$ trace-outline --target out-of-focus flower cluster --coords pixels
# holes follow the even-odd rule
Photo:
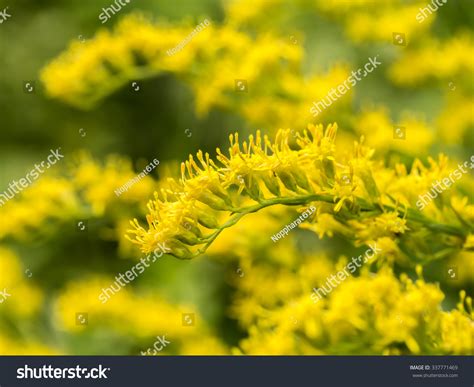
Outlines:
[[[279,127],[297,129],[305,126],[312,118],[309,111],[312,103],[326,97],[331,89],[336,89],[359,66],[349,61],[341,61],[328,68],[321,66],[305,71],[309,53],[303,50],[301,34],[296,32],[289,36],[282,36],[277,30],[303,9],[320,17],[319,12],[343,24],[349,37],[359,43],[370,41],[390,42],[395,31],[402,31],[408,38],[409,45],[403,51],[387,52],[384,56],[393,58],[382,62],[386,85],[411,88],[427,81],[436,80],[445,92],[446,108],[436,117],[430,118],[410,110],[405,110],[398,120],[409,128],[410,141],[388,143],[382,139],[390,136],[394,123],[392,114],[381,106],[374,107],[369,104],[354,114],[354,93],[350,90],[337,102],[337,106],[321,113],[318,117],[335,120],[347,114],[354,115],[354,119],[348,120],[344,135],[353,140],[366,131],[371,133],[370,145],[382,145],[381,151],[391,148],[408,155],[425,154],[435,145],[435,133],[454,144],[464,139],[473,125],[472,110],[472,76],[474,65],[472,58],[463,54],[472,51],[472,33],[463,30],[450,39],[438,40],[429,35],[431,24],[436,18],[435,12],[423,24],[415,21],[422,2],[410,5],[398,0],[388,1],[382,6],[371,1],[349,2],[333,2],[319,1],[310,5],[303,2],[296,7],[285,0],[256,2],[252,1],[232,2],[226,6],[228,17],[225,24],[214,23],[194,36],[192,42],[177,55],[167,55],[166,51],[184,39],[192,28],[190,24],[178,26],[154,22],[138,13],[124,17],[111,32],[101,29],[94,38],[82,43],[73,41],[67,50],[44,68],[41,78],[49,95],[78,107],[91,108],[102,99],[133,81],[171,73],[190,86],[195,96],[195,109],[199,117],[217,107],[237,112],[246,118],[251,124],[271,128]],[[236,92],[238,78],[245,80],[245,96]],[[272,12],[279,16],[269,24],[264,22]],[[277,7],[287,7],[288,11],[283,16]],[[372,120],[380,120],[380,125],[374,125]]]
[[[227,108],[239,113],[255,124],[273,127],[280,125],[297,127],[308,121],[310,117],[308,108],[313,101],[323,98],[331,88],[342,82],[349,75],[347,66],[341,64],[324,73],[316,74],[308,79],[304,78],[301,67],[303,52],[301,47],[273,34],[260,34],[254,37],[231,25],[211,25],[194,36],[191,44],[175,55],[167,55],[166,51],[184,39],[192,26],[179,27],[154,23],[140,15],[131,15],[122,19],[112,32],[101,30],[94,39],[83,43],[72,42],[67,51],[51,62],[42,72],[42,79],[49,95],[79,107],[90,107],[117,89],[135,80],[171,73],[188,84],[195,93],[195,109],[200,116],[214,107]],[[237,78],[246,80],[250,100],[235,92]]]
[[[119,349],[120,353],[129,354],[128,350],[134,350],[136,354],[153,343],[153,337],[159,334],[166,334],[174,343],[162,354],[225,354],[228,348],[212,335],[200,316],[196,316],[196,322],[191,330],[182,323],[182,312],[195,309],[185,305],[179,307],[154,294],[138,295],[124,288],[104,305],[98,297],[103,288],[109,287],[115,278],[91,273],[88,279],[66,283],[60,293],[46,294],[36,283],[36,270],[25,269],[12,249],[0,246],[0,285],[9,297],[0,304],[0,353],[11,354],[81,353],[80,347],[59,347],[45,340],[30,340],[38,335],[36,324],[46,309],[45,298],[56,298],[55,305],[51,314],[55,327],[61,334],[81,337],[85,340],[93,340],[94,335],[105,335],[112,329],[116,336],[126,335],[134,340],[132,347],[127,345]],[[112,156],[102,165],[85,152],[73,157],[74,161],[61,169],[48,171],[37,183],[7,203],[2,209],[2,243],[13,244],[18,241],[27,246],[37,242],[39,237],[51,239],[63,229],[75,229],[78,218],[100,222],[97,231],[99,239],[116,242],[118,255],[129,257],[133,252],[130,244],[124,237],[129,217],[145,210],[144,203],[156,187],[156,183],[149,175],[118,197],[113,192],[135,175],[129,162],[119,156]],[[78,325],[77,314],[84,310],[91,319],[87,326]],[[18,332],[11,331],[11,323],[17,326]]]

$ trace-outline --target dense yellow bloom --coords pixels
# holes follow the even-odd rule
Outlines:
[[[241,207],[251,200],[263,203],[273,197],[286,197],[291,203],[294,198],[298,204],[297,194],[308,194],[314,190],[302,169],[306,166],[315,168],[318,174],[333,173],[332,164],[333,142],[336,130],[335,126],[329,126],[324,135],[322,126],[317,127],[310,125],[307,132],[297,140],[301,148],[300,152],[291,150],[289,143],[289,130],[278,132],[276,141],[273,145],[266,136],[262,139],[260,133],[243,143],[241,150],[238,140],[238,134],[230,136],[231,144],[227,157],[219,149],[217,158],[222,166],[218,166],[208,155],[197,154],[198,165],[192,156],[182,166],[182,176],[180,181],[169,179],[168,189],[161,189],[161,197],[155,193],[155,201],[149,202],[148,231],[140,226],[137,220],[132,223],[136,229],[130,232],[136,235],[134,242],[139,244],[144,252],[153,251],[157,244],[165,242],[172,250],[172,254],[182,258],[189,258],[192,254],[186,245],[201,245],[216,238],[219,232],[206,237],[200,227],[215,229],[220,227],[218,217],[227,217],[232,213],[239,213],[238,218],[251,211]],[[235,217],[227,220],[229,225],[237,222]],[[318,188],[318,183],[314,180],[314,185]],[[239,194],[245,191],[246,197]],[[269,202],[268,205],[277,203]]]
[[[132,81],[158,76],[167,73],[172,73],[189,85],[195,95],[195,111],[201,116],[215,106],[239,112],[255,125],[270,127],[282,126],[295,129],[304,125],[313,118],[310,113],[311,104],[325,97],[332,88],[337,88],[350,74],[348,64],[337,64],[328,70],[319,68],[317,73],[306,76],[303,72],[303,50],[301,45],[292,44],[289,39],[279,37],[272,33],[260,33],[254,37],[239,30],[237,25],[231,24],[219,26],[211,24],[200,32],[178,53],[169,56],[166,51],[175,46],[189,34],[190,26],[179,27],[162,24],[155,24],[140,15],[131,15],[123,18],[112,32],[101,30],[94,38],[82,43],[73,42],[66,51],[44,68],[41,78],[49,95],[62,100],[77,107],[88,108],[121,87],[130,87]],[[338,104],[338,109],[349,107],[352,100],[352,93],[350,89]],[[236,90],[238,79],[246,81],[246,90],[242,94]]]
[[[172,343],[159,354],[270,354],[274,355],[409,354],[474,355],[472,298],[463,291],[456,309],[452,310],[453,295],[461,289],[472,289],[474,278],[474,179],[470,170],[448,189],[433,195],[421,211],[419,199],[433,190],[433,184],[447,177],[469,153],[474,122],[472,96],[473,38],[471,31],[454,31],[445,41],[427,34],[436,20],[440,32],[450,25],[448,9],[432,13],[420,24],[416,16],[427,0],[230,0],[222,3],[223,17],[202,29],[177,52],[168,51],[184,41],[194,28],[193,17],[178,23],[156,21],[137,13],[121,15],[85,42],[75,42],[43,68],[40,77],[47,95],[80,109],[89,109],[117,91],[151,79],[171,76],[191,91],[198,121],[214,109],[240,125],[239,134],[230,135],[230,147],[210,154],[199,151],[180,164],[160,166],[160,182],[148,175],[118,196],[116,191],[139,174],[126,158],[111,155],[100,162],[84,151],[70,156],[0,208],[0,290],[5,288],[13,295],[0,305],[0,354],[76,354],[88,350],[137,355],[163,334]],[[60,246],[72,247],[75,221],[88,218],[95,231],[86,238],[94,245],[85,269],[64,271],[64,278],[29,279],[9,243],[48,242],[55,247],[40,246],[38,267],[45,270],[62,258],[73,269],[77,253],[60,256]],[[98,297],[113,281],[108,274],[89,270],[113,270],[111,259],[137,257],[139,252],[150,253],[163,243],[176,258],[188,259],[207,254],[198,262],[167,261],[157,271],[120,291],[103,304]],[[348,90],[315,118],[309,108],[343,83],[368,57],[377,54],[382,57],[382,69]],[[315,302],[311,295],[369,246],[381,251]],[[317,209],[277,242],[272,237],[311,207]],[[220,295],[201,304],[172,302],[186,291],[192,299],[215,296],[207,288]],[[203,277],[199,263],[212,259],[202,283],[185,283],[189,275]],[[184,312],[196,313],[195,326],[182,326]],[[406,46],[396,47],[392,33],[405,33]],[[88,313],[88,326],[77,325],[77,313]],[[336,136],[337,125],[315,125],[337,120],[346,130]],[[457,269],[456,283],[445,277],[450,267]],[[45,318],[46,333],[30,329]],[[434,79],[444,95],[443,102],[431,84]],[[260,128],[247,138],[241,133],[255,127]],[[404,127],[407,131],[398,139],[395,127]],[[414,89],[402,94],[395,93],[399,86]],[[447,143],[447,155],[434,156]],[[426,265],[427,281],[422,278],[422,267]],[[100,346],[88,345],[104,337]],[[416,113],[421,106],[427,116]]]
[[[461,299],[458,305],[458,309],[450,313],[444,312],[442,314],[441,326],[443,339],[442,346],[448,353],[457,354],[472,354],[474,351],[474,313],[472,307],[472,297],[466,297],[465,291],[461,291]],[[465,317],[470,315],[470,319]]]
[[[395,238],[397,234],[404,234],[409,229],[406,225],[406,219],[401,219],[396,212],[388,212],[375,217],[359,220],[351,220],[349,223],[351,227],[360,241],[365,241],[376,240],[383,237],[388,237]]]
[[[316,285],[324,283],[327,277],[334,272],[335,264],[323,255],[306,254],[302,256],[299,252],[298,260],[301,264],[295,275],[295,264],[291,265],[280,264],[276,262],[270,263],[271,257],[265,257],[266,264],[255,260],[242,265],[245,275],[241,277],[236,276],[233,283],[237,288],[237,294],[234,298],[232,306],[229,311],[232,316],[237,319],[242,326],[247,329],[253,325],[269,316],[270,311],[277,309],[283,304],[288,305],[287,312],[291,314],[273,323],[264,324],[266,328],[274,327],[283,324],[295,324],[293,320],[305,321],[303,310],[300,314],[294,307],[307,297],[309,301],[309,290]],[[295,249],[291,249],[293,256],[297,253]]]
[[[414,282],[404,274],[399,281],[391,271],[383,268],[376,274],[363,269],[360,275],[348,278],[324,298],[315,304],[310,297],[311,288],[323,285],[329,276],[335,273],[347,264],[347,259],[343,258],[335,263],[323,255],[304,254],[294,248],[293,234],[278,242],[278,249],[273,248],[273,243],[265,246],[263,234],[271,235],[271,225],[284,214],[277,208],[270,208],[255,214],[251,214],[229,230],[225,230],[208,253],[217,253],[225,260],[232,256],[237,257],[242,272],[234,274],[231,283],[237,289],[229,313],[236,318],[248,334],[232,352],[236,354],[273,355],[304,354],[471,354],[474,349],[470,341],[474,332],[474,315],[469,313],[469,301],[465,301],[468,307],[448,312],[442,311],[441,304],[444,296],[437,285],[428,284],[421,279]],[[374,237],[408,232],[403,219],[397,219],[394,213],[386,213],[370,221],[379,222],[372,230]],[[392,236],[377,238],[377,246],[386,251],[393,242]],[[288,257],[279,259],[278,252]],[[460,264],[464,271],[468,266]]]
[[[470,354],[474,349],[471,342],[474,331],[473,315],[469,315],[464,309],[450,312],[441,312],[440,304],[444,296],[437,286],[418,280],[414,282],[403,275],[401,282],[388,270],[381,270],[375,276],[364,269],[360,278],[349,277],[326,297],[314,305],[308,295],[302,295],[300,299],[286,302],[287,297],[282,297],[283,306],[266,307],[259,312],[255,324],[248,330],[249,337],[241,341],[240,347],[244,353],[251,354],[389,354]],[[242,305],[237,303],[236,316],[241,311]],[[251,295],[249,290],[244,294]],[[256,280],[254,286],[259,287]]]
[[[160,195],[155,192],[155,199],[148,204],[147,230],[135,219],[132,223],[133,242],[139,245],[144,254],[153,251],[159,243],[166,243],[177,258],[191,258],[205,251],[224,229],[232,226],[247,214],[277,204],[298,204],[308,206],[312,203],[317,203],[318,211],[316,221],[330,232],[339,231],[363,243],[371,242],[375,236],[379,237],[396,236],[405,245],[421,243],[428,229],[433,239],[452,248],[461,248],[467,235],[466,230],[460,227],[459,219],[462,215],[430,205],[427,211],[431,219],[422,214],[415,206],[420,194],[424,194],[436,180],[445,177],[448,171],[448,159],[440,155],[439,164],[430,158],[430,168],[425,167],[419,160],[415,162],[409,174],[403,165],[396,165],[394,170],[385,168],[381,163],[372,160],[373,150],[357,143],[352,155],[335,160],[335,126],[328,126],[325,132],[321,126],[309,125],[304,134],[299,134],[295,144],[291,142],[290,130],[279,130],[273,145],[266,135],[263,140],[259,132],[240,145],[237,134],[230,137],[231,143],[228,156],[217,150],[217,163],[199,151],[197,155],[198,164],[192,156],[182,166],[182,176],[180,180],[169,179],[167,187],[162,188]],[[330,214],[336,218],[334,222],[322,222],[317,219],[323,214]],[[436,232],[449,235],[449,238],[436,238]],[[413,229],[408,238],[401,238],[405,231]],[[324,235],[325,230],[314,228],[320,235]],[[380,224],[386,224],[388,228],[380,228]],[[367,228],[372,224],[374,229]]]
[[[334,65],[328,72],[313,75],[307,79],[294,71],[285,73],[278,77],[277,84],[273,78],[270,82],[274,84],[275,92],[268,94],[268,86],[264,87],[265,92],[260,95],[253,92],[248,103],[242,105],[241,112],[249,121],[259,126],[275,128],[280,127],[293,129],[292,133],[296,133],[296,128],[303,127],[314,118],[310,112],[312,104],[325,98],[331,89],[335,89],[346,80],[350,73],[347,65]],[[350,89],[337,103],[337,109],[348,108],[352,101],[353,93]],[[324,110],[318,116],[318,120],[326,117],[329,113]],[[328,111],[334,111],[331,107]]]
[[[34,321],[38,319],[38,313],[43,304],[44,297],[42,291],[34,284],[34,280],[27,276],[17,255],[12,251],[6,247],[0,246],[0,290],[9,295],[5,300],[2,295],[0,306],[0,355],[34,355],[57,354],[57,350],[41,343],[36,339],[26,335],[28,324],[34,324]],[[16,329],[11,329],[13,325]]]
[[[169,56],[166,52],[182,41],[190,32],[191,26],[176,27],[167,25],[156,25],[140,15],[133,14],[122,18],[112,33],[102,29],[94,38],[82,43],[73,42],[68,49],[44,69],[41,77],[50,96],[61,99],[76,106],[87,108],[119,88],[138,80],[155,76],[167,72],[172,72],[189,84],[196,94],[196,111],[201,114],[206,112],[213,106],[227,107],[241,105],[242,98],[235,93],[235,79],[245,79],[252,93],[258,93],[262,82],[274,82],[284,70],[296,69],[302,55],[301,48],[287,43],[268,35],[259,36],[255,39],[229,26],[216,26],[211,24],[195,35],[190,43],[177,53]],[[287,64],[283,65],[281,59],[285,59]]]
[[[415,4],[408,4],[402,0],[385,0],[381,1],[365,0],[335,0],[331,1],[319,0],[314,1],[274,0],[260,0],[256,1],[248,0],[236,0],[226,3],[227,21],[231,24],[250,26],[260,30],[267,30],[276,29],[276,26],[283,28],[288,24],[288,18],[295,18],[300,14],[310,14],[314,12],[318,16],[322,13],[338,21],[342,22],[349,37],[356,42],[369,41],[391,41],[393,32],[401,32],[406,34],[409,38],[419,36],[428,30],[436,17],[434,13],[421,24],[416,18],[419,8],[426,5],[420,1]],[[284,13],[278,11],[285,8]]]
[[[369,13],[366,11],[352,13],[346,20],[346,27],[347,33],[354,41],[358,42],[370,40],[381,41],[392,41],[394,32],[403,32],[408,41],[413,37],[427,30],[432,22],[435,20],[435,16],[428,18],[425,22],[421,24],[416,20],[416,16],[419,11],[419,5],[406,6],[402,6],[397,3],[394,8],[382,7],[371,8],[378,11]]]

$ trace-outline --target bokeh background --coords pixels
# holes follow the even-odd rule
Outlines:
[[[191,261],[165,256],[103,306],[97,300],[98,290],[111,284],[115,275],[131,268],[143,254],[124,235],[132,218],[144,219],[147,202],[167,177],[178,176],[180,162],[200,149],[214,155],[216,147],[227,150],[229,133],[238,132],[242,139],[259,129],[271,137],[280,129],[302,130],[310,123],[338,123],[337,147],[344,154],[361,135],[387,167],[446,154],[453,166],[474,154],[474,71],[473,1],[449,0],[420,24],[415,16],[430,3],[424,1],[368,0],[139,1],[132,0],[102,25],[98,17],[113,1],[28,1],[0,2],[11,16],[0,25],[0,110],[0,193],[46,158],[51,149],[61,148],[65,158],[0,209],[0,288],[12,295],[0,303],[0,354],[138,354],[153,346],[157,336],[164,335],[172,343],[158,354],[326,354],[473,353],[473,317],[451,315],[463,290],[472,296],[474,283],[474,256],[471,247],[433,257],[422,265],[427,288],[405,289],[399,275],[417,278],[415,262],[393,259],[390,273],[377,263],[377,274],[360,273],[339,287],[332,306],[311,309],[310,292],[347,259],[366,249],[340,236],[319,238],[314,230],[296,229],[276,245],[269,238],[298,216],[296,208],[279,207],[254,214],[221,235],[207,253]],[[315,118],[309,112],[312,102],[318,101],[376,54],[383,64]],[[157,169],[118,198],[114,192],[156,158],[161,161]],[[205,18],[212,22],[170,59],[163,52],[179,43]],[[472,217],[473,179],[471,171],[453,190],[468,200]],[[376,299],[368,307],[355,297],[359,284],[361,294],[376,296],[382,287],[389,294],[399,294],[398,300]],[[414,306],[430,299],[440,316],[429,323]],[[364,308],[377,315],[372,326],[363,324],[350,314],[366,313]],[[405,127],[406,140],[394,139],[394,127]],[[238,78],[248,82],[244,93],[234,88]],[[185,325],[184,313],[194,316],[192,326]],[[396,44],[394,34],[403,34],[403,45]],[[34,84],[34,93],[25,91],[25,82]],[[88,222],[85,232],[77,228],[80,220]],[[449,337],[449,330],[459,330],[459,337]],[[446,273],[455,268],[455,281]]]

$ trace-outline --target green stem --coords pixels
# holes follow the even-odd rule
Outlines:
[[[252,206],[240,208],[232,209],[232,212],[236,214],[219,228],[216,232],[203,239],[206,243],[203,247],[197,250],[193,257],[199,256],[204,253],[223,230],[236,224],[244,216],[270,206],[282,204],[285,205],[303,205],[313,201],[325,202],[334,204],[334,198],[330,195],[316,194],[293,197],[279,197],[271,199],[265,199]],[[407,209],[406,218],[410,221],[423,224],[427,228],[434,231],[440,232],[459,237],[465,238],[467,232],[454,226],[438,223],[426,217],[418,211],[413,209]],[[369,204],[364,199],[358,199],[358,204],[362,211],[372,211],[374,214],[383,212],[380,208]],[[406,214],[403,209],[397,209],[390,206],[383,207],[392,211],[397,211],[402,217]]]

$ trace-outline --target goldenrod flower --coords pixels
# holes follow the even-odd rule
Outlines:
[[[287,66],[296,69],[302,55],[301,48],[290,44],[282,44],[280,40],[270,35],[259,36],[255,39],[232,26],[218,26],[211,24],[194,36],[192,41],[185,48],[175,55],[167,55],[166,51],[175,46],[185,38],[193,28],[189,25],[175,26],[154,23],[141,14],[131,14],[122,18],[112,32],[104,29],[99,31],[94,38],[83,43],[73,42],[68,49],[44,68],[41,77],[49,95],[81,108],[89,108],[105,97],[134,80],[140,80],[171,72],[188,83],[196,94],[196,112],[201,115],[206,112],[213,106],[239,106],[241,99],[228,92],[235,90],[235,74],[241,74],[254,90],[258,90],[257,84],[270,81],[273,83],[286,68],[281,62],[282,57],[289,62]],[[212,39],[213,45],[207,43]]]
[[[395,172],[385,168],[382,164],[372,160],[373,150],[360,143],[356,145],[352,156],[336,159],[335,144],[336,125],[329,125],[325,131],[322,126],[309,125],[307,130],[297,135],[296,144],[291,143],[290,130],[279,130],[272,144],[267,136],[262,137],[260,132],[240,144],[237,134],[230,136],[230,147],[227,156],[217,148],[216,162],[207,154],[197,152],[197,161],[192,155],[181,167],[181,180],[169,179],[167,186],[148,203],[147,228],[142,227],[137,219],[132,222],[131,239],[145,253],[151,252],[161,243],[166,243],[174,256],[181,258],[191,258],[205,251],[224,229],[232,226],[247,214],[277,204],[309,206],[316,202],[319,209],[316,218],[324,213],[330,213],[336,220],[330,223],[330,231],[340,231],[362,243],[367,243],[386,236],[401,236],[408,230],[420,231],[424,229],[449,235],[451,239],[439,242],[447,242],[449,246],[459,248],[467,233],[458,223],[459,214],[432,213],[437,216],[431,219],[418,211],[415,206],[419,194],[424,193],[431,182],[443,175],[447,169],[447,159],[441,155],[439,164],[430,158],[431,167],[427,168],[417,160],[409,175],[401,165],[396,166]],[[420,234],[414,233],[414,239],[404,239],[404,244],[415,243]],[[446,219],[450,223],[444,224],[437,219]],[[314,228],[321,236],[325,231]],[[398,179],[393,180],[393,175],[398,175]]]
[[[331,88],[337,88],[350,74],[349,65],[342,62],[323,72],[321,68],[315,73],[307,75],[302,72],[304,55],[302,46],[293,44],[288,38],[278,36],[277,31],[252,34],[243,32],[236,21],[223,25],[212,24],[194,36],[192,41],[176,55],[167,55],[166,51],[184,39],[192,28],[189,24],[173,25],[154,23],[138,13],[124,16],[112,31],[100,30],[95,37],[82,43],[74,42],[59,56],[51,61],[42,71],[41,78],[48,95],[80,108],[89,109],[121,87],[131,86],[132,82],[171,73],[190,86],[195,95],[196,113],[202,116],[215,106],[238,111],[251,122],[259,126],[296,128],[303,126],[312,119],[310,108],[312,103],[325,97]],[[244,99],[235,91],[237,77],[245,79],[249,88]],[[350,107],[352,99],[352,90],[337,104],[342,108]]]
[[[247,354],[339,354],[468,354],[473,352],[472,341],[474,331],[473,314],[462,306],[452,312],[443,312],[439,306],[444,297],[438,286],[425,283],[421,278],[414,282],[404,275],[398,280],[390,270],[382,269],[375,275],[364,269],[358,278],[352,277],[348,278],[317,304],[313,304],[303,288],[301,297],[293,293],[293,298],[289,300],[287,295],[281,295],[281,304],[262,304],[256,300],[252,300],[253,291],[259,287],[260,278],[254,279],[252,288],[242,288],[242,295],[250,299],[248,305],[258,305],[251,320],[245,315],[245,305],[240,301],[235,304],[235,315],[246,324],[253,322],[248,330],[249,336],[240,342],[240,350]],[[470,309],[470,297],[463,301]],[[266,344],[271,338],[272,344]],[[275,282],[280,281],[276,275]]]

